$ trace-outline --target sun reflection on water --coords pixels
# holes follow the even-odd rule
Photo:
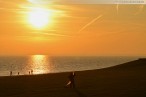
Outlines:
[[[39,74],[48,73],[50,70],[50,66],[48,58],[48,56],[44,55],[32,55],[31,58],[31,64],[30,68],[31,66],[30,70],[34,70],[33,71],[34,74]]]

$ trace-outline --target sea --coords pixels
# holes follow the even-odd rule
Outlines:
[[[10,76],[10,72],[12,72],[12,76],[24,75],[37,74],[55,73],[66,72],[77,71],[92,70],[97,69],[106,68],[124,63],[138,59],[139,58],[141,57],[136,56],[133,57],[129,56],[57,56],[39,55],[31,55],[27,56],[0,56],[0,76]]]

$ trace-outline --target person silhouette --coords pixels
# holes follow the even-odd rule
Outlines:
[[[74,83],[75,72],[71,72],[69,76],[68,75],[69,81],[66,85],[65,87],[74,88],[75,88],[75,81]]]
[[[10,71],[10,76],[12,76],[12,71]]]
[[[31,74],[33,74],[33,70],[31,68]]]

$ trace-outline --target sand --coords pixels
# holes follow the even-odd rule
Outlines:
[[[76,72],[75,82],[76,84],[76,88],[64,88],[64,86],[67,82],[68,81],[67,77],[70,73],[61,73],[51,74],[39,75],[25,76],[5,77],[0,77],[0,97],[146,97],[146,59],[140,59],[138,60],[132,61],[127,63],[112,67],[98,70],[92,70]]]

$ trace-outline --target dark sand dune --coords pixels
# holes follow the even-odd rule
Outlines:
[[[114,66],[114,68],[112,66],[111,68],[115,69],[115,68],[120,69],[129,69],[127,70],[132,69],[132,70],[136,69],[134,70],[145,69],[146,67],[146,59],[144,58],[140,58],[140,59],[132,61],[122,64]],[[110,69],[110,68],[109,68],[109,69]]]
[[[76,89],[64,88],[65,83],[66,85],[68,73],[49,74],[43,75],[26,76],[6,77],[0,77],[0,97],[146,97],[146,59],[140,59],[138,60],[132,61],[127,63],[108,68],[97,70],[92,70],[76,72]]]

